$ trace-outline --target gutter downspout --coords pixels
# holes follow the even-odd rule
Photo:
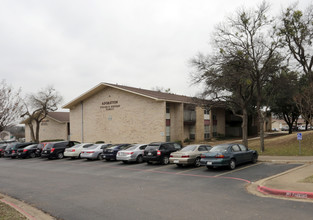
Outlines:
[[[84,114],[83,109],[84,111],[83,105],[83,101],[81,101],[81,142],[84,143],[84,119],[83,121],[84,117]]]

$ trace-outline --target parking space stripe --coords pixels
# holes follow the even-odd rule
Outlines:
[[[176,174],[186,173],[186,172],[195,170],[199,169],[203,169],[203,167],[195,167],[197,168],[193,168],[182,171],[175,173]]]
[[[240,168],[230,171],[220,174],[214,176],[217,177],[218,177],[226,175],[232,173],[242,170],[255,166],[259,165],[262,163],[258,163],[256,164],[252,164],[254,165],[247,166]]]

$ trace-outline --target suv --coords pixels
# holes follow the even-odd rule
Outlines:
[[[153,162],[158,162],[164,164],[164,165],[169,163],[169,158],[171,153],[181,149],[182,148],[180,144],[172,142],[155,142],[151,143],[145,148],[144,153],[143,159],[149,164],[150,164]]]
[[[76,144],[78,144],[78,142],[68,141],[63,141],[59,142],[53,142],[46,144],[42,151],[41,156],[41,157],[50,159],[55,158],[62,159],[64,156],[64,152],[66,148],[69,148],[75,145]]]

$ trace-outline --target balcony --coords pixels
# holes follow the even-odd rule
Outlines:
[[[184,111],[184,124],[195,124],[196,120],[196,112],[194,111]]]

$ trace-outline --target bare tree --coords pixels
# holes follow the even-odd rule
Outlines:
[[[39,142],[39,138],[40,124],[46,117],[49,112],[55,111],[58,109],[58,105],[62,102],[62,98],[58,93],[53,87],[50,86],[46,88],[41,90],[36,94],[32,94],[27,97],[27,102],[28,103],[24,102],[25,110],[21,117],[26,117],[25,121],[29,127],[30,128],[31,136],[32,141],[37,142]],[[35,127],[34,129],[34,125],[35,123]]]
[[[17,122],[18,117],[19,118],[21,111],[22,106],[20,100],[20,94],[21,90],[14,91],[14,90],[11,86],[7,85],[6,81],[2,80],[0,83],[0,132],[4,130],[5,128],[10,126]]]
[[[229,17],[225,22],[220,24],[216,29],[214,36],[213,34],[214,47],[218,49],[215,53],[220,59],[219,63],[223,63],[225,64],[232,60],[236,60],[241,66],[247,74],[246,81],[249,82],[255,86],[254,92],[255,92],[259,121],[260,137],[260,148],[262,152],[265,150],[264,145],[264,123],[263,104],[266,99],[263,87],[271,78],[274,73],[280,69],[280,65],[283,59],[278,52],[278,49],[281,45],[277,35],[272,27],[274,20],[266,18],[269,7],[266,2],[262,2],[257,8],[256,10],[250,10],[242,9],[238,10],[235,16]]]

